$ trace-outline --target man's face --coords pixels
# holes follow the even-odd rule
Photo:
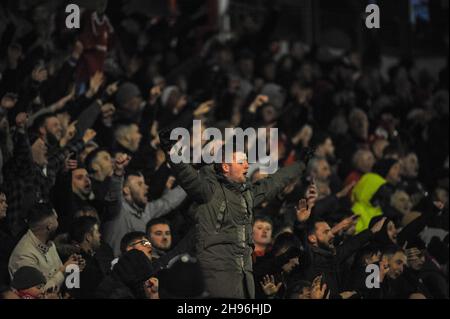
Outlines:
[[[319,160],[316,168],[314,174],[315,172],[315,177],[317,180],[324,181],[328,181],[329,178],[331,174],[330,166],[326,160]]]
[[[133,97],[125,103],[124,108],[129,114],[135,114],[141,111],[142,107],[143,101],[142,97],[138,96],[134,96],[136,97]]]
[[[394,185],[399,183],[401,180],[401,164],[398,162],[394,164],[389,171],[388,175],[386,178],[390,183],[394,184]]]
[[[83,168],[79,168],[81,169],[76,169],[72,171],[72,191],[77,194],[80,194],[84,196],[89,196],[92,191],[91,185],[91,181],[88,174],[87,170]]]
[[[132,125],[131,126],[128,135],[129,145],[130,151],[135,152],[138,150],[142,136],[139,131],[138,125],[134,124]]]
[[[263,221],[256,221],[254,225],[253,226],[253,240],[256,244],[263,245],[267,245],[271,243],[272,237],[272,226],[270,223]]]
[[[147,193],[148,195],[148,187],[145,182],[143,176],[136,176],[132,175],[128,177],[127,183],[125,187],[129,193],[132,202],[137,205],[141,207],[145,207],[145,206],[148,202]]]
[[[60,122],[58,118],[56,117],[48,117],[45,122],[45,126],[46,132],[51,134],[59,141],[62,137],[63,130]]]
[[[332,142],[331,138],[327,138],[323,144],[322,146],[324,149],[325,155],[329,157],[333,157],[334,155],[335,148],[334,147],[333,140]]]
[[[389,142],[384,139],[379,139],[375,141],[372,147],[375,156],[378,160],[382,158],[383,158],[383,154],[384,150],[389,144]]]
[[[350,124],[351,127],[353,131],[359,138],[364,139],[364,140],[368,138],[369,122],[367,116],[364,112],[357,112],[354,116]]]
[[[249,166],[246,155],[241,152],[237,152],[233,154],[233,163],[228,163],[222,164],[222,168],[225,176],[229,178],[232,182],[239,183],[245,183],[248,170]]]
[[[0,220],[6,217],[7,208],[8,208],[6,196],[4,193],[0,193]]]
[[[89,234],[87,236],[87,240],[89,240],[89,243],[91,247],[91,249],[95,251],[99,249],[101,244],[101,234],[99,230],[99,225],[97,224],[95,224],[93,228]]]
[[[170,249],[171,247],[172,242],[172,238],[171,231],[169,225],[165,224],[154,224],[149,231],[149,235],[150,241],[151,242],[153,246],[161,250],[166,251]]]
[[[334,241],[334,236],[329,225],[325,222],[318,222],[315,226],[315,230],[314,234],[310,235],[309,237],[312,244],[323,249],[328,250],[334,250],[334,246],[333,239]]]
[[[392,195],[391,200],[391,205],[396,209],[402,213],[405,214],[409,213],[411,210],[413,205],[410,197],[406,192],[402,191],[397,191]]]
[[[397,237],[398,231],[395,225],[392,221],[389,221],[387,225],[387,234],[389,238],[393,243],[397,243]]]
[[[100,179],[100,180],[104,180],[107,177],[112,176],[113,172],[113,164],[111,156],[107,151],[100,151],[95,157],[95,158],[92,162],[92,166],[96,173]]]
[[[367,173],[371,171],[375,163],[375,158],[371,151],[361,151],[357,156],[356,163],[357,169],[363,173]]]
[[[32,155],[34,163],[41,167],[42,167],[48,164],[47,153],[48,149],[43,139],[39,138],[34,142],[31,149],[32,151]]]
[[[414,178],[418,176],[419,167],[419,163],[417,155],[414,153],[410,153],[405,157],[403,158],[402,165],[402,172],[403,176],[410,177]]]
[[[389,259],[389,270],[387,274],[388,277],[392,279],[396,279],[402,274],[407,263],[407,258],[404,252],[397,252],[390,258]]]
[[[152,247],[151,243],[150,242],[146,237],[143,237],[134,241],[129,245],[128,246],[126,250],[129,251],[133,249],[135,249],[143,252],[147,257],[151,259]]]

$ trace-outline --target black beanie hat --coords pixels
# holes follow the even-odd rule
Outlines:
[[[160,295],[169,299],[185,299],[202,298],[206,297],[205,288],[202,271],[196,259],[187,254],[183,254],[175,257],[169,262],[168,268],[159,272],[160,286]]]
[[[379,175],[384,178],[388,175],[389,171],[393,165],[394,165],[399,161],[395,159],[381,159],[375,164],[373,168],[373,172]]]
[[[23,290],[31,288],[42,284],[46,284],[46,279],[42,273],[38,269],[28,266],[23,266],[17,270],[14,274],[13,279],[11,283],[11,287],[17,290]]]
[[[113,268],[113,272],[122,282],[128,286],[132,287],[138,284],[142,284],[151,277],[153,273],[153,268],[150,259],[141,251],[134,249],[127,252],[120,257],[117,263]]]

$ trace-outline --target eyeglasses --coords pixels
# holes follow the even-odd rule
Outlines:
[[[129,246],[134,246],[138,245],[149,246],[151,247],[152,246],[150,242],[148,240],[144,239],[145,240],[141,240],[130,244]]]

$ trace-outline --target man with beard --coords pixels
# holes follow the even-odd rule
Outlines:
[[[89,299],[94,297],[94,292],[104,277],[106,277],[110,272],[111,261],[113,260],[112,251],[109,249],[110,254],[105,254],[100,251],[102,247],[101,236],[99,228],[100,226],[96,218],[87,216],[75,219],[70,232],[70,238],[73,244],[79,248],[80,254],[85,261],[86,265],[83,271],[80,275],[80,283],[79,288],[74,288],[69,291],[70,295],[76,299]]]
[[[157,218],[148,222],[146,226],[147,234],[151,244],[153,248],[152,255],[153,259],[157,259],[166,254],[172,247],[172,235],[169,221],[163,218]]]
[[[323,275],[322,280],[326,284],[328,289],[331,291],[330,298],[347,298],[350,296],[349,292],[341,292],[344,286],[342,273],[345,261],[368,242],[374,234],[380,231],[385,221],[384,217],[370,229],[363,232],[352,238],[347,239],[339,247],[335,247],[333,243],[335,237],[329,224],[322,220],[314,220],[309,222],[306,226],[306,233],[302,237],[306,235],[305,252],[301,259],[301,267],[305,271],[304,276],[306,280],[311,281],[319,275]]]
[[[120,254],[120,240],[125,234],[134,231],[138,231],[145,232],[147,223],[152,219],[168,214],[182,203],[186,197],[186,194],[180,186],[168,191],[160,198],[153,201],[149,201],[147,196],[148,192],[148,187],[144,180],[144,178],[140,172],[129,172],[124,179],[122,190],[122,195],[120,199],[121,205],[120,213],[111,220],[104,224],[104,230],[105,240],[113,249],[115,257]]]
[[[45,288],[55,287],[60,288],[64,282],[66,273],[66,267],[70,265],[78,265],[81,271],[84,269],[84,260],[78,255],[72,255],[63,265],[57,252],[56,247],[52,240],[58,227],[58,220],[57,213],[49,204],[43,203],[35,205],[29,212],[27,220],[29,226],[29,230],[21,239],[14,249],[10,257],[8,266],[11,279],[18,269],[24,266],[34,267],[43,273],[47,281]]]

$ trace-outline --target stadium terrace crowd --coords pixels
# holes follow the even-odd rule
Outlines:
[[[277,9],[269,10],[262,24],[257,26],[250,16],[243,18],[227,42],[213,31],[199,27],[186,15],[148,18],[143,14],[110,9],[114,4],[97,0],[95,9],[83,11],[80,31],[64,28],[64,11],[51,1],[46,4],[30,1],[28,5],[0,3],[0,290],[2,299],[181,298],[334,299],[449,299],[448,127],[449,119],[448,63],[437,75],[417,67],[414,58],[403,57],[384,74],[380,50],[350,51],[337,55],[324,47],[307,45],[296,39],[288,40],[287,50],[283,50],[274,29],[277,19]],[[263,163],[177,165],[170,160],[167,129],[180,127],[192,130],[193,120],[202,120],[202,128],[278,128],[278,171],[268,176],[261,170]],[[192,141],[206,146],[208,140]]]

